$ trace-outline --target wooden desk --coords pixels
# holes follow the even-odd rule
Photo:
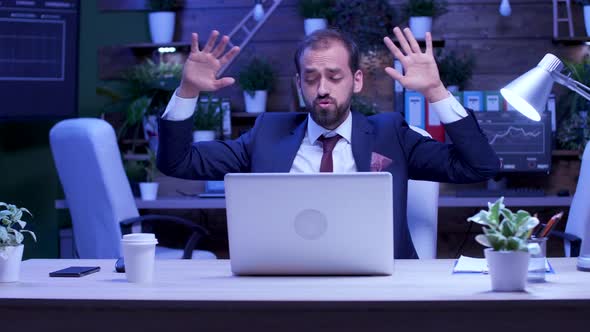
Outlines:
[[[225,209],[225,198],[200,198],[178,197],[159,197],[157,200],[147,201],[136,199],[136,204],[139,209]],[[571,203],[572,197],[545,196],[543,197],[506,197],[504,203],[509,207],[513,206],[534,207],[569,207]],[[487,202],[494,202],[497,198],[490,197],[478,197],[472,198],[449,196],[439,196],[439,207],[443,208],[458,207],[487,207]],[[65,200],[55,200],[55,207],[58,209],[67,209],[67,204]]]
[[[127,283],[123,274],[113,273],[114,260],[31,260],[23,262],[20,283],[0,284],[0,317],[4,317],[2,325],[6,331],[12,326],[21,331],[68,331],[193,331],[227,331],[234,329],[244,331],[344,331],[351,330],[374,331],[524,331],[586,331],[590,315],[590,273],[575,271],[576,259],[568,258],[549,259],[557,273],[547,276],[548,282],[528,285],[526,293],[491,293],[489,276],[481,274],[451,274],[453,260],[396,260],[394,276],[388,277],[236,277],[231,274],[228,261],[156,261],[156,283],[147,286]],[[80,278],[48,278],[48,272],[72,265],[101,266],[101,272]]]

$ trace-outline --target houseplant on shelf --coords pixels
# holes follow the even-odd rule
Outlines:
[[[150,12],[148,15],[149,24],[151,39],[153,43],[163,44],[172,42],[174,33],[176,11],[180,9],[180,3],[176,0],[146,0],[146,7]]]
[[[299,0],[299,11],[301,16],[304,17],[304,23],[305,35],[308,35],[312,33],[317,30],[324,29],[327,27],[329,19],[331,15],[331,8],[334,4],[334,0]]]
[[[482,234],[476,236],[476,241],[486,247],[484,253],[489,269],[493,291],[524,291],[527,275],[530,252],[536,252],[540,250],[539,244],[528,244],[527,241],[533,228],[539,224],[539,220],[526,211],[520,210],[515,213],[505,207],[502,197],[493,203],[488,203],[488,210],[483,210],[467,220],[484,226]]]
[[[417,40],[424,40],[426,32],[431,32],[433,18],[440,16],[447,12],[447,2],[444,0],[408,0],[405,9],[406,14],[409,19],[409,26]]]
[[[437,62],[441,80],[447,87],[449,91],[454,92],[464,90],[473,74],[473,69],[475,66],[475,56],[471,53],[460,56],[454,51],[444,52],[439,51],[437,54]]]
[[[208,95],[202,94],[199,98],[193,118],[194,122],[193,142],[206,141],[215,140],[217,131],[221,128],[223,112],[221,112],[221,103],[218,98],[212,98]]]
[[[148,158],[144,161],[145,167],[144,166],[146,176],[145,178],[145,182],[140,182],[139,184],[140,192],[142,200],[154,200],[157,198],[157,194],[159,185],[158,183],[154,181],[158,171],[156,164],[156,153],[149,149],[148,150]]]
[[[14,282],[19,280],[20,264],[22,258],[24,247],[22,243],[24,239],[24,233],[29,233],[32,237],[35,242],[37,236],[31,231],[25,229],[27,223],[21,219],[25,213],[29,214],[32,218],[32,214],[25,208],[21,208],[0,201],[0,282]]]
[[[251,61],[238,75],[238,82],[242,89],[245,101],[245,106],[246,112],[253,113],[265,112],[268,92],[272,87],[274,82],[274,71],[270,64],[265,60],[254,57]]]

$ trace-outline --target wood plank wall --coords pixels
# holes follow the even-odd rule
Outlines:
[[[461,52],[473,52],[477,58],[477,66],[468,89],[485,90],[496,90],[537,63],[545,53],[552,52],[563,59],[580,59],[587,51],[587,46],[566,46],[552,42],[552,0],[511,0],[512,16],[500,17],[498,10],[500,0],[449,0],[449,12],[434,20],[433,33],[435,38],[445,39],[445,49]],[[302,20],[297,11],[297,0],[285,0],[278,8],[228,71],[228,75],[236,76],[240,69],[253,55],[264,56],[270,60],[278,74],[273,93],[269,96],[268,111],[293,111],[292,80],[294,73],[293,54],[299,41],[304,37]],[[204,40],[212,28],[227,34],[253,5],[254,0],[187,0],[178,18],[175,41],[189,41],[191,32],[197,32]],[[382,77],[366,82],[364,93],[376,99],[382,111],[389,111],[393,102],[392,83]],[[141,10],[145,4],[143,0],[102,0],[98,7],[103,10]],[[223,91],[222,95],[230,97],[235,111],[243,111],[242,93],[237,85]],[[580,6],[573,4],[576,37],[585,35]],[[390,0],[399,15],[406,0]],[[564,23],[560,29],[563,36],[568,34]]]

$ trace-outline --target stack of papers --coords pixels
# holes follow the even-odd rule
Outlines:
[[[453,273],[488,273],[488,268],[487,263],[485,258],[476,258],[465,256],[460,256],[455,265],[453,269]],[[545,261],[546,272],[553,272],[551,267],[546,258]]]

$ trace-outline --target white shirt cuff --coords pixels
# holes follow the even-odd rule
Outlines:
[[[429,108],[438,114],[440,121],[444,124],[446,124],[458,121],[468,116],[467,112],[465,109],[449,91],[449,96],[445,99],[429,104]]]
[[[182,98],[177,96],[177,90],[175,90],[172,97],[167,106],[161,118],[165,120],[177,121],[181,121],[185,120],[189,118],[193,115],[197,102],[198,96],[194,98]]]

